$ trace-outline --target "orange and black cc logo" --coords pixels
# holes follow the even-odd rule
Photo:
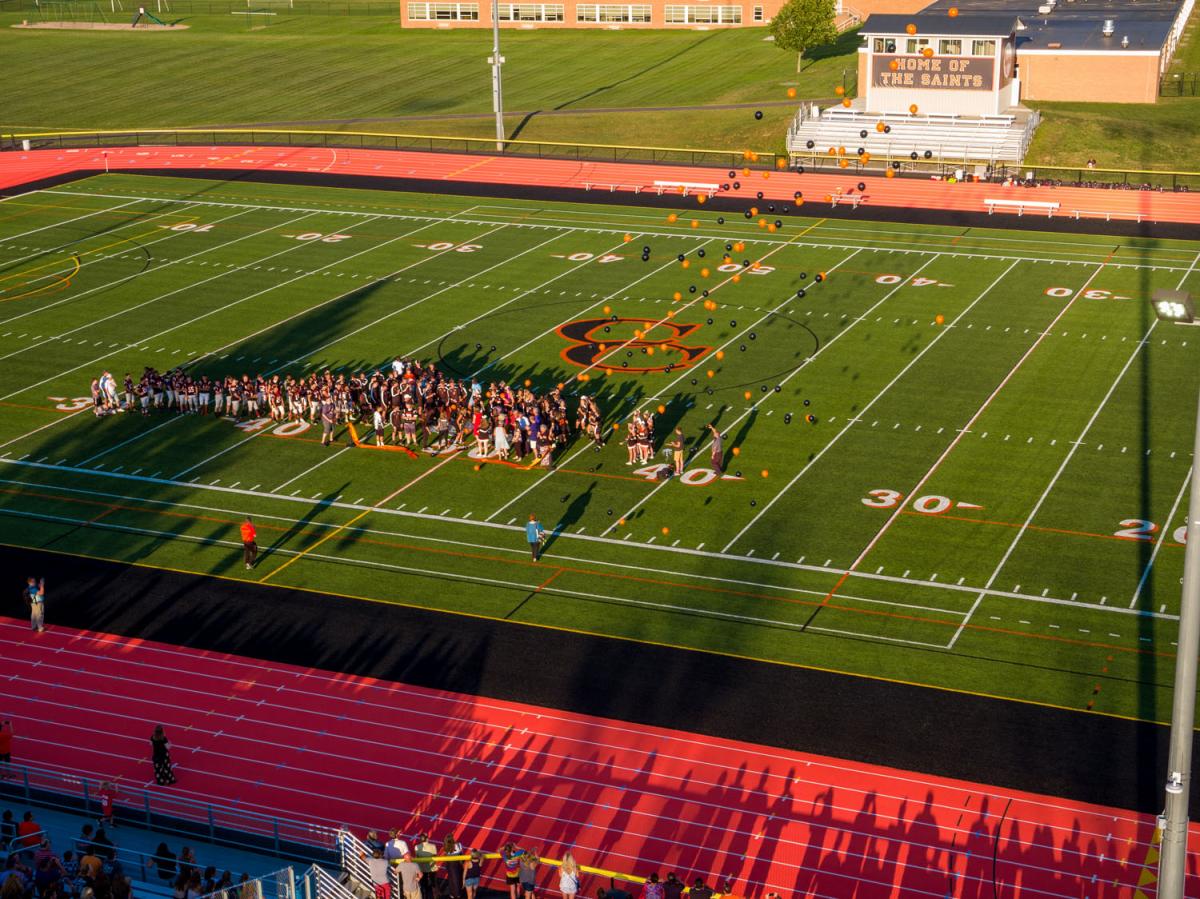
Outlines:
[[[640,318],[622,318],[612,317],[577,320],[556,328],[558,333],[571,344],[560,352],[563,359],[581,368],[597,368],[611,372],[634,372],[638,373],[664,371],[688,367],[712,349],[708,345],[686,345],[683,340],[698,329],[700,325]],[[623,335],[645,333],[664,335],[657,339],[645,336],[632,339]]]

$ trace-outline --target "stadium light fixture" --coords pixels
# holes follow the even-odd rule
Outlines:
[[[1188,291],[1160,289],[1153,292],[1151,303],[1157,317],[1164,321],[1189,324],[1194,323],[1196,319],[1194,303]]]
[[[1193,735],[1196,701],[1198,654],[1200,650],[1200,403],[1198,403],[1195,443],[1192,466],[1189,510],[1186,522],[1186,543],[1170,737],[1164,812],[1159,818],[1161,833],[1158,894],[1159,899],[1183,899],[1187,856],[1189,792],[1191,788]],[[1191,321],[1195,317],[1189,296],[1185,303],[1177,297],[1158,297],[1157,292],[1154,301],[1156,313],[1170,321]],[[1160,303],[1166,304],[1165,310],[1159,310]]]

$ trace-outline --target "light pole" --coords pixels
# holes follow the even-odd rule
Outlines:
[[[501,67],[505,60],[500,51],[500,33],[498,7],[500,0],[491,0],[493,32],[493,45],[492,56],[487,59],[492,68],[492,83],[493,105],[496,121],[496,148],[498,152],[503,152],[505,134],[503,110]]]
[[[1187,535],[1177,653],[1164,811],[1158,822],[1162,833],[1157,896],[1161,899],[1183,899],[1186,871],[1188,824],[1188,799],[1190,787],[1197,681],[1197,662],[1200,651],[1200,408],[1198,410],[1192,468],[1189,510],[1186,521]],[[1195,315],[1191,297],[1182,291],[1156,291],[1152,303],[1159,318],[1169,321],[1193,322]]]

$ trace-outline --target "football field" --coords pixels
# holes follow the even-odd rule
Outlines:
[[[1200,358],[1200,328],[1157,322],[1147,300],[1159,287],[1200,292],[1200,242],[827,219],[805,208],[720,213],[681,199],[678,218],[653,208],[106,175],[0,201],[0,542],[326,592],[335,617],[339,594],[1163,721],[1169,712]],[[93,416],[88,384],[104,370],[137,377],[145,366],[211,375],[374,371],[398,355],[431,361],[455,377],[563,390],[596,397],[610,438],[603,448],[575,436],[549,470],[476,458],[472,446],[414,457],[371,448],[369,422],[326,449],[309,423],[179,414]],[[685,476],[664,479],[661,451],[649,466],[625,465],[624,425],[637,408],[658,411],[658,446],[679,426],[688,444]],[[253,571],[242,568],[238,524],[252,513],[264,555]],[[541,562],[530,561],[522,524],[534,512],[551,533]],[[724,434],[723,473],[712,464],[708,424]]]

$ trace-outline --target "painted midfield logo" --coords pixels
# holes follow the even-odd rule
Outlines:
[[[699,328],[700,324],[682,324],[639,318],[596,318],[579,320],[560,326],[557,330],[560,335],[572,343],[560,353],[563,359],[582,368],[596,367],[606,371],[647,372],[665,371],[688,367],[712,349],[708,346],[688,346],[681,341]],[[631,332],[640,333],[651,331],[665,335],[660,339],[642,337],[623,339],[619,334]]]

